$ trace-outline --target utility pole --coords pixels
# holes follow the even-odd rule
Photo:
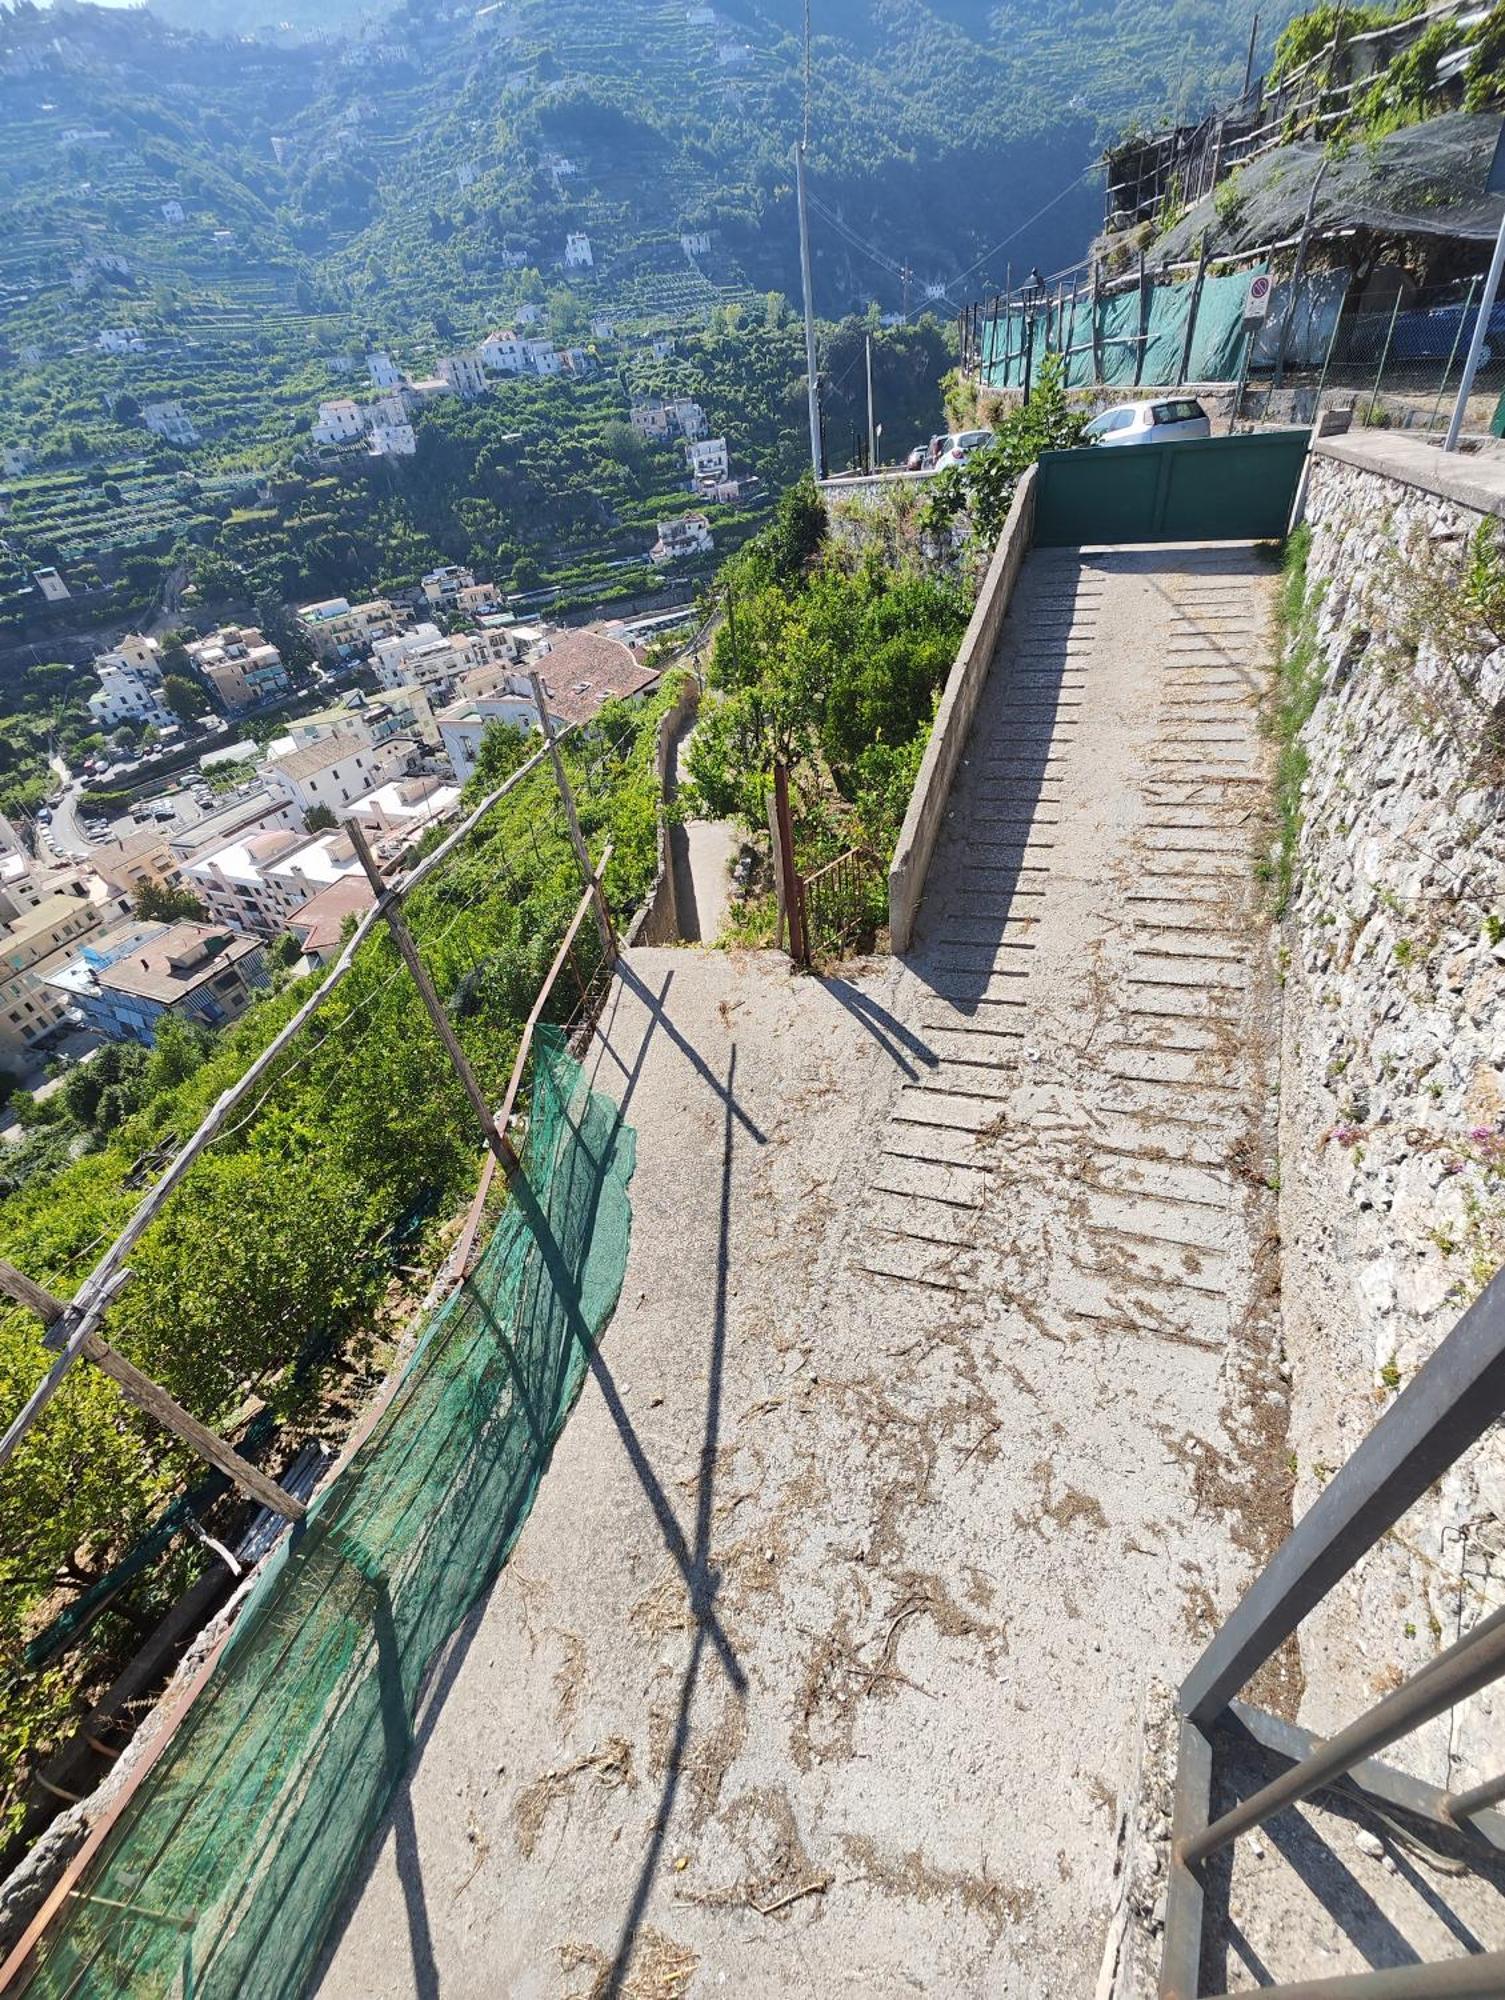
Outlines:
[[[1252,17],[1246,62],[1246,70],[1241,103],[1247,101],[1252,81],[1254,59],[1259,23],[1259,13],[1257,9]]]
[[[806,199],[804,145],[802,140],[796,148],[796,172],[807,379],[808,409],[812,469],[817,483],[823,476],[815,332],[813,310],[813,292]]]
[[[906,259],[900,273],[902,288],[902,319],[906,324],[910,315],[910,288],[914,273]]]
[[[871,334],[865,337],[868,449],[868,464],[870,473],[877,471],[876,436],[874,421],[874,412]]]
[[[584,886],[593,890],[593,901],[603,954],[609,962],[615,955],[615,939],[603,894],[596,880],[580,825],[573,794],[547,706],[542,681],[537,673],[531,673],[529,677],[542,732],[549,751],[557,785],[565,811],[571,843],[574,850]]]

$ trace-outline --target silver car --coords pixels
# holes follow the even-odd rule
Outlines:
[[[1171,397],[1126,403],[1106,410],[1088,424],[1083,435],[1085,442],[1112,446],[1167,442],[1211,436],[1210,422],[1202,406],[1194,397]]]

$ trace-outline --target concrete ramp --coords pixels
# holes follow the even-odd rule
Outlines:
[[[1180,1678],[1285,1526],[1286,1469],[1265,1282],[1268,983],[1250,873],[1265,805],[1254,701],[1273,574],[1245,549],[1205,548],[1030,556],[977,715],[909,958],[798,979],[776,955],[637,950],[624,963],[589,1064],[637,1132],[632,1239],[624,1293],[510,1566],[451,1650],[419,1726],[418,1752],[322,1977],[324,1995],[845,1995],[1087,2000],[1118,1935],[1148,1690]]]

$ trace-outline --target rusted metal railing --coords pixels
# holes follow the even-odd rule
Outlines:
[[[861,846],[849,849],[809,875],[798,878],[806,953],[812,959],[817,950],[834,951],[852,943],[861,933],[871,917],[870,899],[874,884],[881,880],[882,870],[876,856]]]

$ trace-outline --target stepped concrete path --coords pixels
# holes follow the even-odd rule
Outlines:
[[[1148,1687],[1178,1678],[1286,1525],[1283,1398],[1273,1364],[1270,982],[1251,863],[1266,834],[1265,754],[1255,723],[1273,577],[1249,550],[1211,548],[1035,553],[1025,566],[933,865],[914,953],[821,980],[793,978],[775,955],[634,951],[615,986],[589,1066],[639,1132],[632,1246],[623,1297],[509,1568],[448,1651],[421,1717],[415,1760],[323,1970],[324,1995],[954,1995],[1083,2000],[1111,1958]],[[1259,1692],[1289,1707],[1290,1669]]]

